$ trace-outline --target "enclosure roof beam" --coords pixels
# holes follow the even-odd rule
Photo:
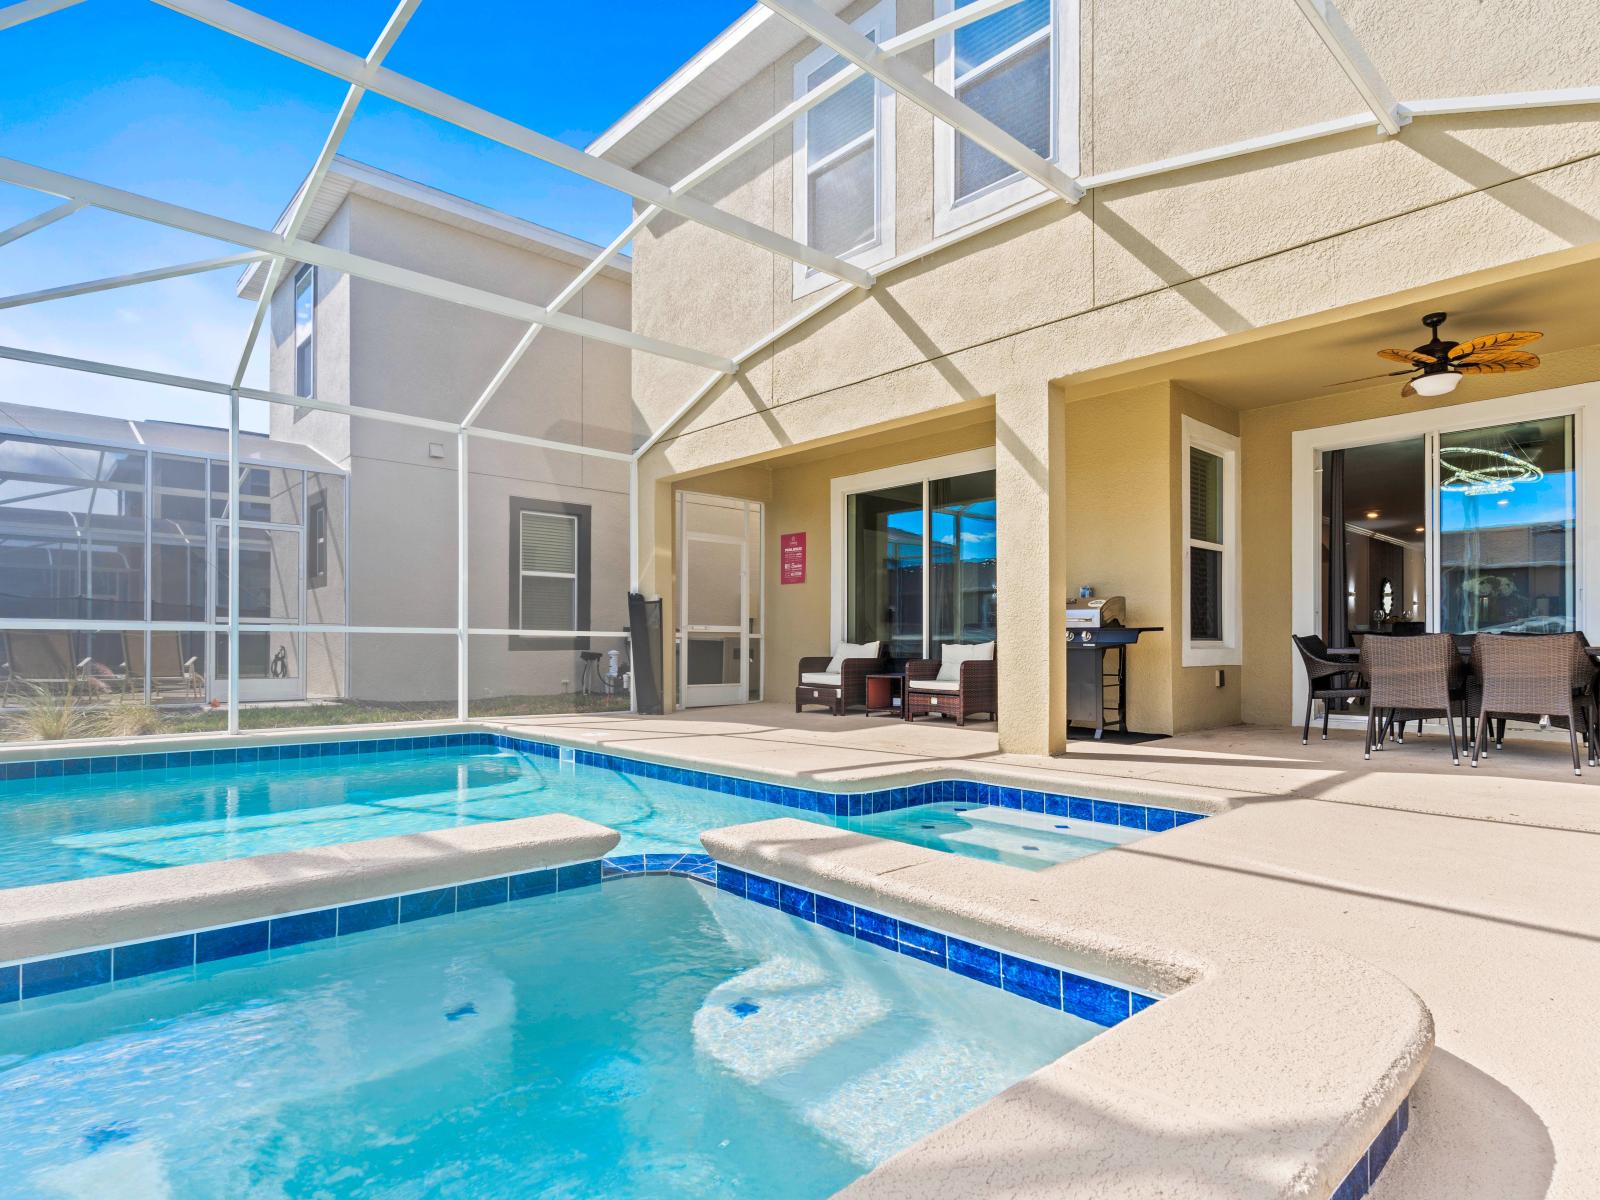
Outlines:
[[[1293,0],[1296,5],[1362,98],[1385,133],[1395,136],[1411,115],[1398,103],[1381,74],[1366,53],[1362,43],[1344,21],[1333,0]]]
[[[203,273],[222,268],[257,262],[268,256],[262,253],[253,252],[212,258],[161,268],[55,287],[32,292],[0,297],[0,309],[12,308]]]
[[[79,201],[71,200],[38,214],[4,230],[0,230],[0,247],[9,244],[65,218],[80,210],[85,205]]]
[[[83,0],[20,0],[20,2],[8,5],[0,9],[0,32],[27,22],[68,8],[83,2]]]
[[[458,99],[384,67],[368,68],[362,58],[224,0],[153,0],[157,4],[324,72],[588,179],[820,271],[864,287],[871,286],[871,272],[699,200],[685,196],[674,196],[666,185]]]
[[[1072,204],[1084,195],[1082,187],[1066,172],[1031,149],[1009,133],[942,89],[913,67],[897,59],[813,0],[760,0],[768,8],[780,14],[811,37],[945,123],[1010,166]]]
[[[732,359],[638,334],[619,327],[563,313],[551,313],[539,305],[301,239],[290,240],[269,231],[0,156],[0,180],[213,239],[290,258],[390,286],[529,323],[542,323],[576,336],[682,361],[728,374],[738,371]]]
[[[323,183],[365,92],[361,86],[351,85],[348,89],[317,159],[294,199],[282,235],[291,241],[298,238],[310,213],[312,200]],[[271,303],[273,294],[288,261],[280,255],[271,260],[233,378],[236,387],[242,383]],[[369,70],[377,67],[392,48],[422,0],[401,0],[364,62]]]

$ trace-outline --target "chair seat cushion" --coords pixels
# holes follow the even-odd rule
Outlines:
[[[837,672],[805,672],[800,675],[800,682],[807,685],[836,688],[842,687],[842,674]]]
[[[909,682],[910,689],[916,691],[950,693],[959,692],[960,686],[959,680],[949,680],[933,679],[931,680],[914,680]]]

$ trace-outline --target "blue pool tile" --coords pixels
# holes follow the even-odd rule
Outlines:
[[[89,760],[92,765],[92,773],[100,773],[115,772],[117,761],[116,756],[100,756]]]
[[[1119,824],[1119,806],[1115,803],[1107,801],[1095,800],[1093,804],[1093,813],[1091,819],[1096,822],[1114,825]]]
[[[1150,831],[1155,832],[1168,830],[1175,826],[1175,815],[1172,810],[1154,807],[1146,808],[1147,823],[1146,828]]]
[[[394,897],[380,899],[343,906],[337,909],[337,931],[340,936],[393,926],[398,923],[398,899]]]
[[[898,950],[897,923],[895,919],[866,909],[856,908],[855,934],[857,938],[893,950]]]
[[[1020,793],[1020,806],[1024,812],[1043,813],[1045,809],[1045,798],[1043,794],[1035,791],[1025,790]],[[1012,807],[1008,798],[1017,789],[1006,789],[1008,799],[1005,807]]]
[[[1398,1144],[1399,1134],[1396,1120],[1391,1116],[1372,1143],[1367,1155],[1369,1177],[1375,1181],[1387,1164]]]
[[[903,921],[898,921],[898,952],[925,962],[942,967],[946,966],[946,938],[944,934]]]
[[[62,764],[63,775],[70,776],[90,773],[92,760],[87,758],[65,759]]]
[[[20,969],[16,964],[0,968],[0,1004],[14,1002],[20,999]]]
[[[402,924],[449,914],[456,910],[455,887],[446,887],[411,894],[400,897],[400,920]]]
[[[196,962],[201,963],[265,951],[269,948],[270,934],[268,921],[259,921],[199,932],[196,936]]]
[[[809,921],[815,921],[815,896],[812,892],[786,884],[780,884],[780,907],[785,913]]]
[[[168,970],[191,967],[195,961],[195,937],[192,933],[116,947],[113,953],[113,978],[121,980]]]
[[[1359,1200],[1367,1194],[1370,1184],[1366,1154],[1363,1154],[1334,1193],[1330,1200]]]
[[[1132,1014],[1136,1014],[1158,1003],[1157,999],[1134,992],[1130,992],[1130,1006]]]
[[[237,751],[233,749],[218,749],[213,752],[213,761],[214,765],[231,765],[237,762]]]
[[[769,907],[777,908],[779,904],[778,885],[775,881],[751,874],[747,875],[746,894],[747,898]]]
[[[1057,1009],[1061,1008],[1061,974],[1059,970],[1007,955],[1002,955],[1001,976],[1004,990]]]
[[[303,747],[298,744],[292,744],[279,747],[281,759],[297,759],[303,756]]]
[[[1176,825],[1180,826],[1204,819],[1205,814],[1179,811],[1175,813],[1175,821]]]
[[[36,763],[36,777],[41,779],[61,777],[64,773],[62,760],[41,760]]]
[[[259,758],[259,750],[255,747],[241,747],[238,751],[238,760],[241,764],[257,762]]]
[[[558,872],[553,868],[516,874],[510,877],[509,892],[511,900],[519,900],[554,893],[559,889]]]
[[[505,903],[509,900],[509,877],[496,878],[458,885],[456,901],[457,912]]]
[[[1049,815],[1060,818],[1068,818],[1070,814],[1070,801],[1068,797],[1053,795],[1046,795],[1044,805],[1044,811]]]
[[[1127,1018],[1130,1008],[1130,993],[1125,989],[1064,971],[1061,972],[1062,1006],[1065,1011],[1106,1027],[1112,1026]]]
[[[1000,952],[953,937],[946,937],[948,969],[956,973],[995,986],[1001,986],[1001,957]]]
[[[1123,827],[1142,829],[1146,828],[1145,810],[1143,806],[1126,804],[1118,804],[1118,824]]]
[[[140,769],[141,755],[122,755],[116,757],[116,771],[122,772],[136,771]]]
[[[258,747],[258,756],[261,761],[275,761],[281,759],[281,749],[277,744]]]
[[[618,875],[643,872],[645,868],[645,855],[626,855],[608,858],[603,860],[603,870],[608,870]]]
[[[37,773],[36,763],[30,761],[9,763],[4,765],[4,778],[8,780],[26,780],[35,778]]]
[[[596,885],[601,882],[602,874],[601,865],[599,859],[586,862],[567,865],[558,868],[558,886],[560,891],[566,891]]]
[[[337,909],[329,908],[305,913],[273,918],[270,923],[270,944],[273,950],[334,937],[337,932]]]
[[[748,877],[743,871],[718,863],[716,871],[716,883],[719,890],[727,891],[742,896],[746,895]]]
[[[645,854],[644,859],[644,870],[652,872],[662,872],[669,871],[676,867],[683,856],[679,854],[667,853],[669,854]]]
[[[108,948],[21,964],[21,989],[23,997],[30,999],[109,982],[111,978],[112,953]]]
[[[815,900],[815,918],[817,923],[839,932],[854,935],[856,909],[851,905],[819,894]]]

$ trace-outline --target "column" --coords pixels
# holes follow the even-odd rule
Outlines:
[[[999,716],[999,741],[1002,752],[1045,755],[1062,752],[1066,742],[1065,555],[1065,399],[1060,389],[1043,380],[1012,385],[997,393],[995,408],[996,474],[998,530],[997,565]]]

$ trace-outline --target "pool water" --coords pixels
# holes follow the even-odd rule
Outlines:
[[[785,816],[844,826],[954,852],[1035,868],[1081,856],[1127,838],[1121,831],[1097,824],[1088,838],[1057,827],[1070,823],[1038,814],[1008,814],[1037,827],[1007,824],[979,806],[932,804],[864,817],[837,818],[587,764],[576,765],[511,749],[442,748],[229,765],[67,776],[0,786],[0,888],[278,852],[555,812],[584,817],[621,832],[617,854],[700,850],[699,834],[706,829]]]
[[[217,1197],[766,1197],[825,1197],[884,1159],[1091,1037],[1100,1027],[685,879],[654,877],[626,881],[33,1002],[0,1016],[0,1175],[7,1198],[213,1200]]]

